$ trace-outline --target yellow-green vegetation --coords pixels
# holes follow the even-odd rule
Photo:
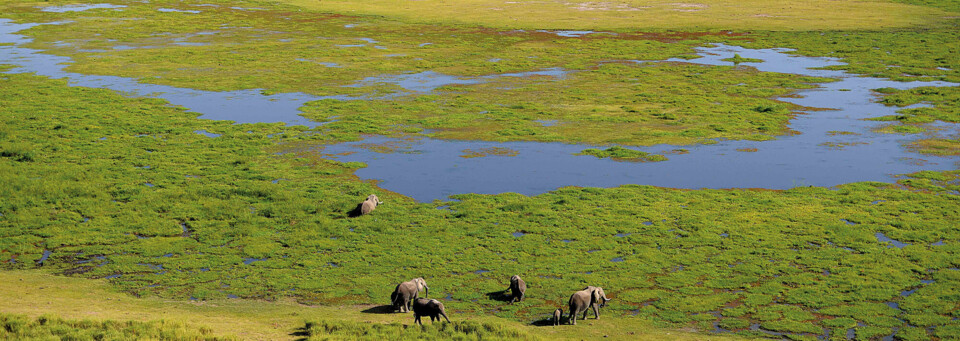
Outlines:
[[[909,148],[920,153],[932,155],[947,156],[955,156],[960,155],[960,139],[950,139],[933,138],[929,139],[923,139],[912,142],[908,145]]]
[[[33,319],[20,315],[15,315],[0,313],[0,338],[7,340],[132,340],[144,339],[165,340],[229,340],[233,338],[227,338],[211,336],[209,329],[192,329],[178,323],[126,321],[65,320],[51,316],[43,316]]]
[[[359,165],[324,160],[311,153],[272,154],[264,150],[279,141],[311,139],[322,142],[332,138],[277,124],[235,124],[204,120],[157,100],[126,98],[110,91],[68,87],[63,80],[8,73],[0,102],[3,130],[0,163],[0,260],[4,270],[43,268],[45,272],[88,278],[107,278],[115,288],[138,296],[227,301],[232,297],[278,300],[290,296],[304,303],[330,305],[385,305],[396,283],[422,275],[453,316],[490,315],[520,323],[537,322],[565,302],[570,293],[587,285],[602,285],[612,299],[603,315],[637,321],[649,321],[660,327],[709,331],[716,322],[740,335],[760,335],[750,325],[806,338],[827,328],[840,335],[848,325],[883,333],[913,333],[921,338],[960,338],[955,298],[960,279],[957,183],[960,172],[924,172],[899,180],[899,184],[853,183],[832,189],[805,187],[784,191],[724,190],[678,190],[641,186],[610,188],[563,188],[540,196],[460,194],[454,202],[420,204],[355,179],[350,172]],[[528,284],[527,300],[509,306],[501,300],[508,277],[520,273]],[[387,201],[371,215],[347,220],[347,212],[371,192]],[[879,240],[877,234],[908,245],[900,247]],[[196,133],[196,129],[223,134],[213,139]],[[898,302],[900,311],[883,302]]]
[[[378,15],[426,23],[465,24],[504,28],[543,29],[674,29],[679,30],[702,29],[771,30],[794,31],[798,30],[869,29],[913,26],[940,21],[952,12],[941,11],[956,9],[940,5],[940,9],[911,5],[917,1],[900,1],[896,3],[884,1],[854,1],[798,0],[788,2],[769,0],[703,0],[682,2],[657,0],[573,1],[441,0],[426,0],[414,2],[391,0],[352,1],[348,0],[280,0],[306,8],[355,15]]]
[[[738,54],[734,54],[734,56],[730,58],[723,59],[721,60],[731,62],[735,64],[746,63],[752,63],[761,62],[764,60],[752,58],[745,58],[741,56]]]
[[[625,148],[618,146],[614,146],[603,150],[594,148],[586,149],[575,155],[591,155],[600,158],[609,158],[618,161],[629,161],[650,162],[667,161],[666,157],[662,155],[652,154],[646,152]]]
[[[653,339],[696,340],[704,338],[702,334],[655,328],[642,319],[605,315],[603,320],[593,320],[594,328],[567,326],[545,328],[498,317],[463,313],[451,314],[454,323],[432,325],[428,322],[422,327],[412,326],[413,314],[393,314],[369,313],[378,306],[307,306],[285,299],[270,302],[258,300],[228,299],[203,301],[167,300],[154,297],[137,298],[117,291],[106,281],[49,275],[36,270],[0,271],[0,319],[14,320],[15,326],[37,333],[46,327],[23,328],[42,319],[49,321],[63,319],[54,332],[79,334],[80,329],[91,331],[95,325],[111,329],[159,330],[183,337],[163,338],[174,340],[198,340],[204,338],[258,340],[301,340],[305,338],[331,340],[375,339],[379,336],[394,339],[393,335],[401,334],[418,340],[433,336],[437,339],[450,340],[453,335],[469,340],[481,335],[485,339],[524,339],[577,340],[603,338],[615,340]],[[162,339],[158,337],[108,338],[103,339]],[[710,339],[724,340],[737,338],[717,336]],[[6,339],[26,339],[25,335]],[[0,327],[0,333],[8,332]]]

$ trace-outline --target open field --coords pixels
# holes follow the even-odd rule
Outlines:
[[[26,73],[0,73],[0,319],[27,338],[69,333],[181,338],[308,339],[376,337],[582,339],[707,339],[748,338],[950,340],[960,336],[960,170],[915,172],[883,182],[857,181],[830,188],[798,185],[788,190],[740,188],[687,190],[628,184],[612,188],[568,186],[537,195],[456,193],[447,199],[421,203],[356,176],[365,163],[336,161],[322,148],[375,135],[463,140],[589,143],[582,157],[669,163],[671,158],[610,145],[700,147],[728,140],[763,141],[794,135],[790,122],[818,111],[781,100],[834,79],[762,71],[743,65],[713,66],[687,63],[699,46],[716,42],[753,48],[792,47],[797,54],[841,58],[846,64],[826,68],[897,80],[960,81],[960,2],[774,1],[673,3],[644,1],[590,2],[418,1],[297,1],[113,1],[113,7],[61,13],[40,10],[67,3],[0,1],[0,17],[19,23],[47,23],[17,33],[34,40],[21,45],[74,60],[65,70],[84,74],[129,77],[145,83],[213,91],[256,90],[263,96],[295,92],[313,96],[355,96],[304,101],[302,116],[325,124],[315,127],[208,120],[164,100],[70,85],[68,81]],[[920,158],[957,165],[958,87],[922,87],[908,90],[877,89],[870,93],[881,103],[902,108],[897,114],[870,118],[882,122],[874,131],[914,138],[904,144]],[[443,301],[454,325],[413,328],[411,315],[384,313],[395,284],[416,277],[427,278],[431,297]],[[586,319],[577,326],[543,327],[549,314],[586,285],[602,285],[611,299],[599,320]],[[376,80],[413,74],[452,77],[456,82],[430,88],[430,80],[414,80],[418,87]],[[521,274],[529,286],[526,301],[507,305],[507,278]],[[385,201],[370,215],[350,217],[358,202],[373,192]],[[461,158],[515,157],[511,149],[464,150]],[[534,30],[611,30],[607,33],[568,36]],[[834,130],[832,136],[845,137],[875,133]],[[370,145],[371,151],[396,152],[395,145]],[[0,72],[16,70],[16,65],[0,65]]]

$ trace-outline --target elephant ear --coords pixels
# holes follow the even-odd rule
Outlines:
[[[591,292],[591,304],[596,303],[598,304],[602,302],[602,294],[599,288],[594,288]]]

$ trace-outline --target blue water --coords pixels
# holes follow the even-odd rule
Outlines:
[[[742,63],[761,70],[836,78],[836,82],[822,84],[820,88],[799,91],[796,97],[778,99],[808,107],[837,109],[799,114],[789,126],[801,134],[764,142],[719,140],[717,144],[684,146],[690,153],[668,156],[669,161],[645,163],[622,162],[572,155],[592,146],[558,143],[519,142],[451,141],[425,138],[400,140],[374,136],[361,141],[329,146],[317,150],[326,154],[353,153],[334,157],[341,161],[361,161],[369,166],[355,171],[360,178],[380,180],[379,187],[410,196],[419,201],[443,200],[449,195],[461,193],[492,194],[510,192],[533,195],[568,186],[613,187],[624,184],[638,184],[680,188],[759,188],[782,189],[811,185],[827,187],[859,181],[895,182],[893,175],[926,170],[954,170],[957,158],[922,156],[905,150],[901,144],[918,137],[871,132],[883,123],[862,120],[866,118],[895,114],[898,109],[875,102],[876,96],[870,89],[886,87],[905,89],[923,86],[957,86],[946,82],[899,82],[848,74],[842,71],[814,69],[842,63],[829,58],[791,56],[786,49],[755,50],[732,46],[721,45],[698,49],[703,58],[683,61],[714,65],[733,65],[719,60],[738,54],[746,58],[763,59],[763,63]],[[507,148],[519,152],[516,156],[459,157],[465,149],[475,150],[494,147]],[[385,154],[368,150],[365,146],[383,143],[399,144],[400,148],[395,153]],[[653,153],[664,153],[678,147],[673,145],[657,145],[635,149]],[[863,143],[840,148],[824,147],[823,142],[846,143]],[[957,130],[958,125],[939,122],[936,126],[948,130]],[[830,131],[851,131],[860,135],[831,135]],[[757,152],[745,153],[736,151],[743,148],[756,148]]]

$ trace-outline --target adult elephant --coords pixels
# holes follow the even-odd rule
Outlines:
[[[400,283],[396,286],[395,290],[391,295],[391,303],[393,306],[394,310],[399,310],[402,312],[409,312],[411,301],[417,298],[420,291],[425,291],[425,297],[428,297],[429,288],[422,276],[409,281]]]
[[[511,292],[511,299],[510,303],[522,301],[524,297],[526,289],[526,284],[519,275],[513,275],[510,280],[510,285],[509,289]]]
[[[440,322],[440,315],[448,322],[450,322],[445,313],[445,309],[442,303],[436,299],[416,298],[413,303],[413,308],[415,319],[415,323],[422,325],[421,316],[430,316],[432,322],[435,320]]]
[[[587,312],[588,308],[592,307],[595,314],[595,318],[599,320],[599,308],[605,306],[606,301],[609,301],[601,287],[588,286],[583,290],[576,292],[570,297],[569,304],[569,316],[570,324],[575,325],[576,323],[576,315],[583,313],[582,319],[586,319]]]

